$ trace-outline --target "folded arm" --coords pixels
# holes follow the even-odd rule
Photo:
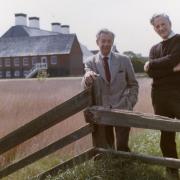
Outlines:
[[[148,62],[147,61],[144,67],[145,73],[146,71],[148,75],[153,78],[159,78],[171,75],[172,74],[177,71],[180,71],[180,43],[179,45],[175,47],[171,53],[172,54],[167,55],[163,57],[157,58],[155,58],[154,53],[154,49],[152,48],[150,52],[150,58]]]
[[[153,48],[151,49],[150,54],[150,59],[152,59],[152,61],[150,61],[149,68],[154,70],[155,69],[163,69],[161,68],[170,69],[174,69],[172,68],[176,66],[176,65],[180,63],[180,41],[176,43],[167,54],[161,57],[157,58],[156,57],[155,55],[154,57],[155,51],[154,53],[155,49]]]

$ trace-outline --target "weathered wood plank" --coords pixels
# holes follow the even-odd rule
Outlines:
[[[93,146],[96,147],[104,147],[102,148],[108,147],[107,142],[105,138],[106,137],[105,134],[105,126],[96,124],[94,124],[94,133],[93,131],[92,136]],[[97,77],[92,88],[92,105],[101,106],[102,104],[102,91],[101,87],[103,87],[99,84],[101,84],[101,80],[100,77]],[[90,111],[86,111],[85,109],[84,114],[86,121],[90,121],[87,119],[91,119],[92,118],[90,113],[87,113]]]
[[[82,163],[90,159],[94,156],[96,155],[96,150],[95,152],[93,147],[92,149],[88,150],[87,151],[82,153],[82,154],[76,156],[71,159],[66,161],[63,163],[58,165],[47,171],[40,174],[35,178],[37,178],[41,180],[45,179],[48,175],[54,176],[57,175],[60,170],[62,170],[60,171],[66,170]],[[33,177],[32,179],[34,179]]]
[[[137,160],[141,161],[145,163],[156,165],[159,165],[169,167],[176,168],[180,168],[180,159],[159,157],[147,155],[134,153],[133,152],[129,152],[119,151],[107,149],[100,148],[96,148],[96,151],[100,153],[107,153],[117,155],[119,155],[119,157],[126,158],[133,160]]]
[[[1,154],[21,143],[30,138],[47,129],[60,122],[78,112],[82,110],[91,104],[91,89],[87,89],[82,92],[65,102],[60,105],[57,106],[44,114],[43,114],[30,122],[19,128],[11,133],[0,139],[0,154]]]
[[[94,105],[98,105],[98,106],[102,105],[102,95],[101,82],[101,78],[98,76],[95,81],[92,88],[92,104]]]
[[[96,106],[88,108],[89,113],[92,113],[93,117],[94,118],[89,119],[89,122],[97,124],[107,125],[118,126],[126,126],[142,128],[152,129],[170,131],[174,131],[179,132],[180,130],[180,120],[173,119],[161,116],[149,114],[145,114],[137,112],[128,111],[116,109],[108,109],[101,107],[94,107]]]
[[[0,178],[4,177],[26,166],[46,156],[71,143],[87,135],[93,131],[93,127],[91,125],[87,125],[83,127],[66,136],[59,140],[38,151],[8,166],[0,170]]]

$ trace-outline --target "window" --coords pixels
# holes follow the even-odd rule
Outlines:
[[[18,67],[20,65],[20,61],[19,58],[14,58],[14,66]]]
[[[28,57],[24,57],[23,60],[23,66],[28,66],[29,64],[29,58]]]
[[[41,57],[41,63],[47,63],[47,58],[48,57],[45,56]]]
[[[38,60],[39,59],[35,56],[33,57],[32,58],[32,66],[36,64]]]
[[[23,74],[25,78],[29,73],[29,71],[28,70],[24,70]]]
[[[10,78],[11,76],[11,72],[10,71],[6,71],[5,75],[6,73],[6,78]]]
[[[0,78],[4,77],[3,76],[3,72],[1,70],[0,72]]]
[[[51,62],[51,64],[57,64],[57,56],[51,56],[50,60]]]
[[[3,65],[3,61],[4,60],[0,59],[0,67],[4,66]]]
[[[20,77],[20,72],[21,71],[18,70],[14,71],[14,77]]]
[[[10,67],[11,66],[10,62],[10,58],[5,58],[5,65],[6,67]]]

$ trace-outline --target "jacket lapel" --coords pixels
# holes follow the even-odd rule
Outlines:
[[[113,52],[111,55],[111,70],[110,68],[111,74],[111,83],[112,83],[116,76],[119,70],[120,62],[119,61],[121,60],[117,59],[117,58]]]

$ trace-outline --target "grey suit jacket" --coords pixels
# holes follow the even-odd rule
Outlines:
[[[138,83],[135,77],[134,71],[130,60],[128,57],[120,55],[120,54],[112,52],[111,55],[111,64],[110,68],[111,74],[111,81],[110,83],[106,80],[104,68],[102,62],[103,64],[101,57],[99,53],[88,58],[85,62],[85,72],[92,71],[100,75],[100,84],[102,95],[102,105],[105,107],[119,108],[122,109],[132,110],[137,101],[138,91]],[[83,76],[82,82],[83,83],[81,83],[84,88],[87,88]]]

